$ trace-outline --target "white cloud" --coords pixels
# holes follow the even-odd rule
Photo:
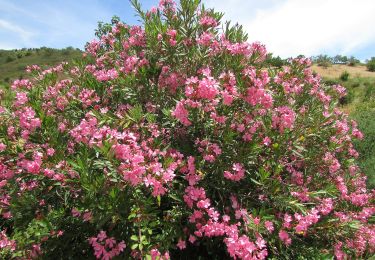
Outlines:
[[[28,31],[17,25],[5,20],[0,19],[0,29],[1,29],[5,30],[11,33],[17,34],[23,41],[28,42],[33,35],[34,34],[29,31]]]
[[[41,0],[28,3],[21,5],[9,0],[0,0],[0,12],[5,16],[0,18],[0,46],[9,49],[27,47],[39,47],[44,46],[60,48],[70,46],[78,47],[82,48],[86,42],[94,38],[94,31],[97,26],[97,21],[103,20],[108,22],[113,14],[109,5],[101,1],[86,0],[82,1],[52,1],[47,4]]]
[[[375,20],[375,1],[371,0],[295,0],[277,1],[273,0],[261,1],[252,1],[230,0],[222,1],[206,0],[207,6],[226,13],[224,18],[242,24],[248,33],[250,41],[259,41],[267,45],[267,50],[283,57],[295,56],[301,54],[309,56],[322,53],[335,54],[344,54],[349,55],[353,53],[357,50],[375,42],[375,32],[374,28]]]

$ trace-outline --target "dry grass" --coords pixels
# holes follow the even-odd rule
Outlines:
[[[369,78],[367,77],[375,78],[375,72],[371,72],[367,70],[366,66],[362,65],[358,65],[354,67],[353,66],[343,65],[333,65],[327,68],[324,68],[320,66],[318,66],[314,64],[312,67],[313,71],[314,71],[320,75],[325,78],[339,78],[341,74],[345,71],[347,71],[353,79],[354,78],[364,77]]]

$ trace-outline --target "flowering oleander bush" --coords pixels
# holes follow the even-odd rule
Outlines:
[[[1,258],[80,259],[127,259],[131,257],[137,259],[278,259],[367,258],[375,251],[374,192],[366,189],[366,178],[356,164],[357,153],[352,144],[352,139],[362,139],[357,124],[335,107],[339,99],[345,95],[345,89],[337,85],[327,86],[311,71],[309,59],[293,59],[281,68],[270,67],[265,61],[267,51],[261,43],[248,43],[241,26],[221,22],[222,14],[201,5],[199,0],[181,0],[178,7],[170,0],[161,0],[159,6],[147,12],[142,11],[137,1],[133,2],[144,26],[128,26],[114,17],[111,24],[100,24],[96,40],[88,43],[82,59],[44,70],[35,65],[27,68],[31,78],[15,81],[12,86],[12,99],[0,108],[0,211],[1,215],[0,254]]]

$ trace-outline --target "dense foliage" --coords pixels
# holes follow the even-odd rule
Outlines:
[[[345,95],[345,89],[339,85],[327,86],[310,70],[310,60],[303,58],[290,60],[286,66],[279,67],[265,66],[266,48],[259,43],[246,43],[247,38],[239,25],[221,24],[222,14],[203,8],[198,0],[181,0],[178,7],[169,0],[162,0],[158,7],[144,13],[137,1],[133,1],[144,26],[127,26],[114,17],[111,24],[101,24],[97,32],[98,39],[88,43],[83,57],[72,64],[64,63],[46,70],[34,65],[27,68],[32,78],[15,81],[12,86],[12,98],[0,106],[0,214],[0,254],[2,258],[80,259],[96,258],[197,259],[244,259],[287,258],[291,259],[333,257],[344,259],[348,256],[367,258],[375,251],[375,240],[373,192],[366,190],[366,180],[356,163],[357,154],[351,139],[362,139],[362,134],[357,128],[357,124],[336,108],[339,98]]]

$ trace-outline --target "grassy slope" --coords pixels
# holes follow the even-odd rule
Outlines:
[[[365,65],[350,66],[346,65],[336,65],[336,64],[326,68],[319,66],[313,64],[312,69],[323,77],[330,78],[339,78],[341,74],[345,71],[347,71],[352,77],[353,78],[375,78],[375,72],[372,72],[368,71]]]
[[[0,50],[0,84],[8,84],[12,82],[12,80],[20,78],[25,76],[25,69],[27,65],[31,65],[36,64],[40,66],[48,66],[55,65],[63,61],[70,61],[81,56],[81,51],[77,49],[70,48],[62,49],[40,48],[38,49],[7,50]]]

